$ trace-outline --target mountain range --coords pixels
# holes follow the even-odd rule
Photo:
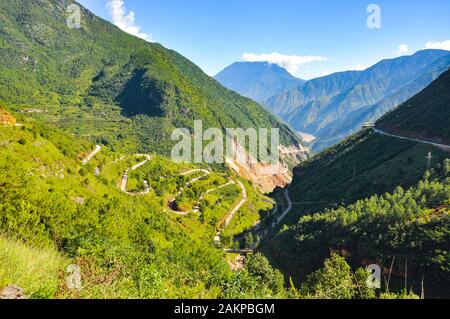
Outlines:
[[[69,0],[57,0],[17,1],[8,0],[0,2],[0,10],[4,13],[0,17],[0,99],[13,111],[26,113],[57,125],[81,136],[87,136],[98,143],[129,152],[155,152],[168,156],[176,142],[170,138],[174,128],[187,129],[193,134],[194,120],[202,120],[204,129],[217,128],[223,131],[227,128],[279,128],[281,144],[287,149],[301,147],[301,140],[289,127],[257,103],[225,88],[190,61],[174,51],[165,48],[157,43],[150,43],[123,32],[119,28],[81,8],[81,28],[70,28],[66,23],[67,7],[76,2]],[[291,157],[285,164],[291,166],[300,159]]]
[[[441,266],[449,263],[449,255],[445,247],[449,244],[449,218],[450,164],[449,157],[450,147],[445,148],[427,143],[448,143],[450,135],[448,120],[450,116],[450,71],[446,71],[425,89],[387,114],[376,123],[376,129],[366,128],[334,146],[316,155],[296,168],[293,183],[288,187],[293,209],[283,222],[288,226],[265,241],[263,248],[270,260],[286,274],[300,282],[304,274],[316,269],[331,252],[337,252],[348,257],[355,267],[368,262],[380,265],[385,270],[392,266],[395,270],[391,285],[399,289],[404,288],[405,272],[414,291],[424,290],[428,296],[446,297],[450,296],[448,288],[449,269]],[[409,268],[405,270],[405,262]]]
[[[0,298],[18,291],[14,297],[85,299],[93,298],[148,299],[204,298],[209,299],[260,299],[275,298],[336,299],[411,298],[450,297],[450,147],[441,144],[450,144],[450,51],[432,50],[381,62],[364,71],[351,71],[303,82],[276,65],[264,63],[240,63],[221,75],[237,85],[233,93],[177,52],[130,35],[81,7],[81,28],[67,24],[67,7],[77,3],[71,0],[1,0],[0,11]],[[280,128],[281,136],[282,174],[258,174],[264,163],[218,165],[176,163],[167,156],[172,146],[171,131],[184,126],[193,135],[194,120],[201,119],[205,128]],[[310,157],[297,134],[284,120],[301,132],[317,135],[316,150],[338,143]],[[369,279],[367,265],[379,265],[383,276],[381,291],[363,285]],[[265,99],[265,107],[237,93],[245,83],[254,100]],[[82,285],[73,290],[74,280],[71,269],[81,273]],[[250,152],[244,147],[235,147],[241,158],[250,158]],[[264,196],[262,189],[275,191]],[[362,124],[380,118],[376,123]]]
[[[1,0],[0,6],[0,187],[0,298],[65,299],[136,298],[257,298],[286,296],[282,274],[273,269],[261,255],[255,261],[254,271],[233,271],[227,263],[225,248],[231,246],[232,238],[258,221],[261,211],[271,210],[272,201],[256,189],[254,184],[222,165],[176,163],[166,155],[172,143],[170,133],[174,127],[192,128],[194,119],[203,120],[204,128],[280,128],[282,144],[291,149],[300,145],[295,133],[258,104],[226,89],[182,56],[155,43],[149,43],[129,35],[81,7],[81,28],[70,28],[66,23],[68,6],[77,3],[65,0]],[[78,269],[82,276],[82,285],[75,289],[69,282],[71,270]],[[258,277],[256,269],[272,276],[270,280]]]
[[[270,98],[266,102],[267,107],[287,121],[295,130],[314,135],[317,139],[312,147],[316,150],[320,150],[330,146],[344,139],[361,128],[364,123],[374,121],[393,108],[410,98],[423,89],[450,67],[450,52],[441,50],[422,50],[413,55],[382,61],[363,71],[353,71],[334,74],[326,77],[311,80],[303,85]]]
[[[282,92],[296,87],[304,83],[304,81],[293,76],[283,68],[271,63],[265,62],[236,62],[223,70],[214,77],[216,80],[229,89],[260,103],[264,103],[269,98]]]
[[[363,71],[350,71],[337,73],[314,79],[302,83],[290,80],[286,86],[286,80],[267,76],[267,68],[278,70],[277,73],[283,74],[279,67],[261,63],[234,64],[215,77],[225,86],[242,94],[246,95],[263,104],[275,114],[281,117],[294,129],[301,134],[311,135],[315,138],[312,146],[315,151],[319,151],[344,139],[361,128],[364,123],[374,121],[398,105],[412,97],[423,89],[450,67],[450,52],[442,50],[422,50],[411,56],[405,56],[381,61],[373,66]],[[289,84],[293,87],[285,89]],[[264,96],[258,92],[264,91]]]

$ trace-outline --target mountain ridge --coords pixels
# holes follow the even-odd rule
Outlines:
[[[450,144],[450,115],[448,110],[450,105],[450,70],[447,70],[433,83],[411,99],[386,114],[380,119],[376,123],[377,128],[386,130],[391,133],[413,138],[420,138],[429,140],[433,142]]]
[[[370,264],[377,264],[388,272],[402,274],[392,276],[391,286],[382,288],[391,290],[404,288],[405,266],[408,262],[408,281],[414,291],[427,290],[427,296],[448,298],[450,291],[448,287],[449,270],[442,265],[448,264],[448,255],[440,250],[449,245],[450,173],[450,149],[415,140],[409,140],[402,137],[418,138],[433,142],[448,141],[450,134],[447,123],[450,117],[450,99],[449,94],[450,70],[445,72],[423,90],[384,116],[376,124],[376,128],[399,136],[386,135],[371,128],[365,128],[336,145],[325,150],[299,165],[295,170],[293,182],[288,186],[289,194],[293,207],[281,228],[274,232],[263,244],[262,250],[273,263],[296,282],[301,283],[305,274],[316,269],[333,252],[346,257],[354,267]],[[281,197],[279,191],[274,196]],[[288,205],[283,201],[279,205]]]
[[[225,88],[206,74],[196,65],[175,51],[164,48],[161,44],[148,42],[130,35],[82,7],[81,28],[70,28],[66,25],[67,7],[77,2],[70,0],[37,0],[32,2],[5,0],[0,3],[0,9],[4,14],[0,15],[0,98],[15,112],[27,112],[32,108],[38,111],[29,113],[46,122],[50,122],[80,136],[88,136],[96,142],[132,153],[142,153],[155,152],[168,156],[176,142],[171,139],[172,131],[177,128],[187,128],[192,134],[195,120],[203,120],[203,128],[217,128],[223,131],[227,128],[280,128],[280,144],[287,146],[301,147],[301,141],[295,132],[260,105]]]
[[[252,99],[260,103],[264,103],[269,98],[286,90],[303,84],[305,81],[297,78],[292,75],[285,69],[275,64],[267,62],[235,62],[214,76],[217,81],[227,88]]]
[[[150,43],[123,32],[115,26],[97,17],[83,7],[81,29],[70,29],[65,25],[66,7],[76,2],[70,0],[56,1],[39,0],[32,5],[25,5],[25,1],[2,1],[2,10],[12,15],[3,15],[0,21],[5,32],[1,33],[2,87],[12,89],[10,93],[4,89],[0,91],[0,98],[12,107],[19,107],[30,104],[32,93],[22,87],[24,83],[28,84],[34,89],[38,89],[38,93],[34,100],[34,107],[46,107],[51,100],[41,92],[49,87],[56,93],[52,100],[60,107],[72,103],[82,108],[104,103],[120,106],[120,112],[128,117],[136,117],[142,115],[157,118],[167,116],[178,125],[193,126],[185,119],[197,117],[218,127],[251,127],[258,123],[262,127],[281,126],[285,138],[290,134],[293,142],[297,137],[259,105],[224,88],[205,74],[191,62],[174,51],[166,49],[158,43]],[[13,61],[22,66],[17,75],[12,74]],[[19,75],[23,77],[22,86],[14,81]],[[222,112],[220,119],[222,123],[217,122],[218,112]],[[43,37],[48,35],[54,35],[45,42]],[[24,11],[17,15],[13,10]],[[137,105],[133,104],[138,99],[142,100]],[[56,58],[57,54],[64,57]],[[193,98],[198,99],[194,104]],[[34,19],[31,25],[32,14]]]
[[[371,67],[363,71],[356,71],[342,72],[312,80],[297,88],[271,98],[265,103],[274,113],[279,115],[298,131],[314,135],[318,138],[312,147],[316,150],[321,150],[343,139],[358,130],[364,122],[373,121],[394,107],[410,98],[428,85],[450,66],[450,51],[438,50],[422,50],[413,55],[392,59],[383,60]]]

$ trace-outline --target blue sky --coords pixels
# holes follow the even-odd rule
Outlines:
[[[316,0],[312,1],[294,0],[81,0],[80,3],[98,15],[113,22],[126,31],[162,44],[179,52],[194,62],[210,75],[214,75],[233,62],[244,60],[254,61],[265,60],[282,65],[297,76],[308,79],[339,71],[368,67],[382,59],[413,53],[426,47],[450,49],[450,1],[446,0],[373,0],[369,1],[359,0]],[[380,10],[381,28],[369,28],[366,21],[374,12],[367,13],[369,4],[377,4]]]

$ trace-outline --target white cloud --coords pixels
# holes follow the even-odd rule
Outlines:
[[[400,45],[399,45],[397,54],[400,55],[404,55],[408,53],[409,52],[409,48],[407,44],[402,44]]]
[[[141,32],[141,27],[135,24],[135,11],[130,11],[127,13],[124,0],[108,0],[107,7],[111,16],[113,23],[122,30],[130,34],[143,39],[150,42],[152,41],[152,37],[145,33]]]
[[[450,51],[450,40],[448,40],[441,42],[431,41],[427,43],[426,42],[425,48],[428,49],[437,49],[446,50]]]
[[[307,55],[309,56],[285,55],[275,52],[274,52],[270,54],[262,54],[244,53],[241,59],[248,62],[266,62],[277,65],[284,68],[290,72],[290,73],[295,74],[299,69],[301,65],[317,61],[326,61],[327,57]]]

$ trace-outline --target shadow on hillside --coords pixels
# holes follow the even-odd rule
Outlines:
[[[141,114],[147,115],[153,117],[161,117],[165,114],[161,107],[163,102],[163,89],[157,80],[147,77],[145,69],[139,69],[134,71],[134,73],[130,80],[126,83],[122,91],[116,99],[117,103],[122,107],[122,115],[127,116],[133,116]]]

